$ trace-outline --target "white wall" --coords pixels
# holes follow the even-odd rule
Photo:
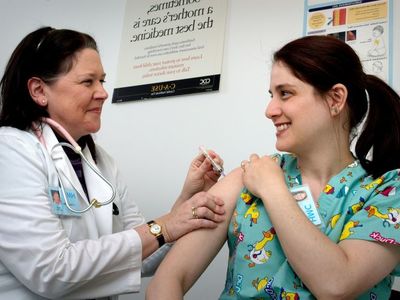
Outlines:
[[[245,1],[229,0],[223,67],[219,92],[117,104],[106,103],[104,111],[102,129],[98,136],[98,141],[115,157],[135,199],[146,217],[150,219],[166,212],[178,194],[190,161],[197,153],[200,144],[218,151],[224,159],[227,171],[234,168],[251,153],[270,153],[274,151],[274,129],[264,116],[264,111],[268,98],[269,66],[271,53],[288,41],[302,35],[303,17],[303,0],[285,0],[277,1],[251,0]],[[116,74],[119,43],[122,28],[125,0],[58,0],[0,0],[0,70],[1,74],[13,49],[23,36],[40,26],[48,25],[58,28],[72,28],[92,34],[98,42],[107,77],[105,86],[111,97]],[[185,299],[216,299],[224,285],[227,251],[225,247],[220,254]],[[395,68],[395,87],[399,91],[399,65],[397,60]],[[122,299],[144,299],[144,293],[132,296],[123,296]],[[399,40],[397,40],[395,53],[399,53]],[[397,20],[400,14],[397,5],[396,10]],[[196,259],[196,254],[190,254]]]

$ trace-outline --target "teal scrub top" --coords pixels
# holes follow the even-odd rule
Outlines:
[[[285,256],[271,222],[261,200],[244,189],[238,198],[235,210],[230,223],[228,235],[229,257],[226,285],[219,299],[316,299],[292,269]],[[318,226],[323,233],[336,243],[346,239],[359,239],[392,244],[400,244],[400,200],[396,192],[400,185],[400,170],[392,170],[375,179],[368,175],[359,162],[355,161],[330,180],[321,194],[317,202],[317,209],[321,222]],[[301,175],[297,165],[297,160],[295,156],[288,154],[277,154],[273,156],[283,169],[288,188],[292,189],[302,185]],[[396,270],[357,299],[388,299],[390,294],[393,281],[393,275],[400,275],[398,265]],[[286,213],[282,211],[282,219]]]

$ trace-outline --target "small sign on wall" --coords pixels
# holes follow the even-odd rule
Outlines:
[[[154,98],[219,90],[219,86],[222,64],[225,24],[226,20],[227,0],[184,0],[180,1],[146,0],[137,1],[133,0],[127,0],[117,70],[117,78],[112,100],[113,103]]]

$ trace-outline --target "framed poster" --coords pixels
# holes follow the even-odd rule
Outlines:
[[[319,0],[305,0],[304,35],[311,35],[321,34],[328,35],[332,35],[348,43],[356,52],[359,56],[366,73],[376,75],[392,86],[393,46],[393,17],[392,0],[339,0],[335,1]]]
[[[219,86],[222,63],[227,0],[181,0],[177,1],[149,0],[127,0],[117,70],[117,78],[112,100],[113,103],[154,98],[219,90]]]

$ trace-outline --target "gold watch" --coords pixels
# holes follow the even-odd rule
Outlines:
[[[162,232],[162,227],[153,220],[150,221],[146,223],[149,227],[150,233],[155,236],[158,241],[160,247],[165,244],[165,239]]]

